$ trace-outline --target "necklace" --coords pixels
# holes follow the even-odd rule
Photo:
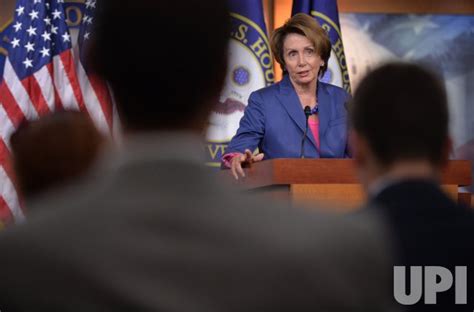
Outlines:
[[[315,106],[311,109],[311,113],[312,115],[317,114],[319,113],[318,96],[319,83],[317,83],[316,86],[316,102]]]

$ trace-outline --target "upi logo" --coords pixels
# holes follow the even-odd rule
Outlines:
[[[467,304],[467,266],[455,266],[454,278],[451,271],[441,266],[414,266],[408,267],[410,270],[410,294],[407,294],[406,285],[406,266],[394,266],[394,297],[398,303],[405,305],[413,305],[420,301],[423,294],[422,279],[424,269],[424,304],[437,304],[437,294],[448,290],[452,287],[454,281],[455,293],[454,304]]]

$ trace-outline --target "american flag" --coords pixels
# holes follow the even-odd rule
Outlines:
[[[112,128],[112,106],[106,85],[95,77],[88,77],[80,58],[74,60],[74,53],[81,54],[81,47],[89,39],[93,19],[92,15],[96,0],[87,0],[86,10],[81,27],[78,50],[73,52],[72,38],[67,25],[63,4],[64,0],[17,0],[7,57],[0,85],[0,222],[22,221],[24,216],[17,193],[13,184],[14,176],[9,160],[10,156],[9,141],[10,136],[24,119],[33,120],[57,110],[76,110],[88,113],[102,132],[109,132]]]
[[[84,13],[78,39],[78,44],[75,48],[75,55],[79,55],[79,59],[76,67],[83,96],[89,112],[95,123],[102,132],[106,133],[110,130],[112,130],[114,125],[113,121],[116,117],[112,109],[113,106],[109,91],[106,83],[88,70],[85,62],[87,49],[86,48],[90,40],[91,36],[94,17],[94,13],[96,6],[96,0],[86,0]]]

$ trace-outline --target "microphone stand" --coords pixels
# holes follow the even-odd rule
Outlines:
[[[306,124],[304,134],[302,138],[301,145],[301,149],[300,158],[305,158],[304,155],[304,145],[307,134],[308,128],[309,127],[308,122],[309,116],[312,114],[311,109],[309,106],[305,106],[304,111],[306,119]]]

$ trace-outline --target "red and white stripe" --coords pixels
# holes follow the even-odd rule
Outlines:
[[[18,197],[13,182],[13,171],[10,160],[10,151],[7,143],[10,136],[15,128],[4,109],[3,110],[3,103],[0,107],[0,222],[7,224],[13,221],[19,222],[24,219],[24,215],[21,209]]]
[[[18,223],[24,221],[24,215],[22,209],[20,208],[20,204],[18,196],[12,180],[8,175],[4,167],[0,165],[0,179],[2,183],[0,187],[0,193],[1,191],[0,200],[2,201],[2,205],[0,213],[0,217],[2,217],[2,223],[7,224],[11,222],[15,222]]]
[[[76,70],[80,87],[84,98],[84,102],[92,120],[100,131],[105,135],[113,135],[114,120],[113,111],[113,101],[107,84],[102,80],[93,74],[88,74],[81,62],[79,57],[76,57]],[[73,51],[75,57],[80,55],[80,51],[79,46],[76,45]]]
[[[12,123],[16,126],[25,118],[29,120],[37,119],[39,116],[37,111],[28,92],[25,88],[25,86],[19,79],[8,58],[7,58],[5,62],[4,72],[2,85],[0,88],[0,101],[2,101],[6,112],[11,119]]]
[[[11,135],[24,119],[33,120],[59,109],[82,111],[90,115],[98,128],[104,133],[110,134],[113,123],[112,105],[106,84],[96,79],[89,79],[81,65],[76,68],[71,49],[54,57],[52,62],[42,68],[33,75],[20,81],[8,59],[6,61],[3,75],[4,79],[0,85],[0,221],[6,221],[10,217],[16,222],[24,220],[24,216],[14,184],[13,172],[10,162],[8,141]]]
[[[84,105],[83,99],[78,82],[72,58],[72,54],[70,50],[68,50],[53,58],[53,76],[54,86],[64,109],[87,112]]]
[[[112,102],[106,83],[92,76],[88,77],[81,63],[78,61],[77,70],[79,83],[82,93],[84,96],[84,102],[91,118],[94,122],[97,128],[105,135],[110,135],[113,128]]]

